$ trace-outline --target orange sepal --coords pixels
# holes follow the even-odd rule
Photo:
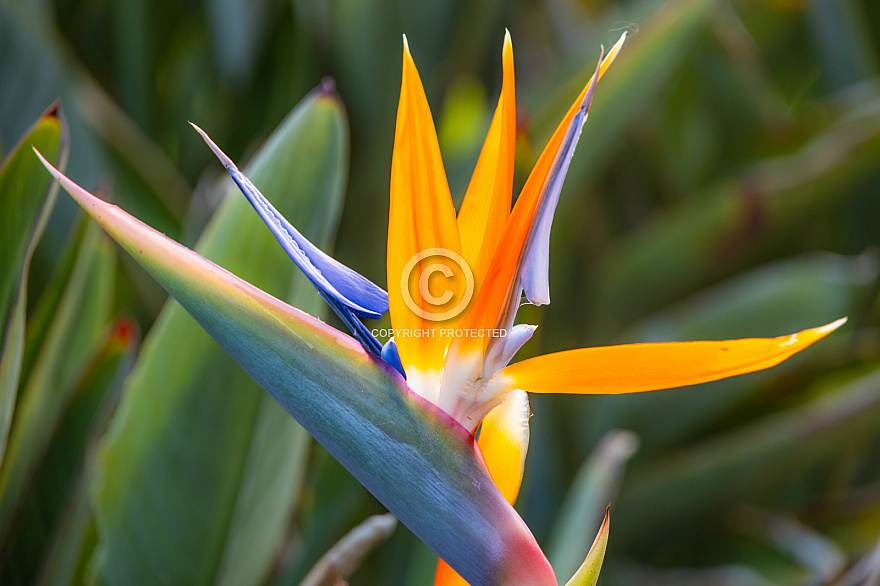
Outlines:
[[[435,330],[440,324],[420,316],[407,304],[401,279],[408,262],[417,254],[430,249],[444,249],[459,254],[461,249],[456,218],[440,153],[435,127],[420,78],[404,38],[403,72],[392,160],[387,258],[387,273],[391,322],[394,329],[423,333]],[[403,335],[395,338],[402,364],[407,371],[439,371],[448,341],[435,333],[428,335]],[[446,264],[445,259],[431,259],[420,262],[408,272],[417,276],[430,264]],[[408,299],[426,310],[433,310],[419,294],[410,294]]]
[[[463,256],[469,262],[479,284],[483,279],[494,254],[510,214],[513,181],[516,129],[516,114],[513,52],[510,36],[506,33],[502,55],[503,69],[502,91],[491,124],[461,206],[458,219]]]
[[[806,330],[788,336],[719,341],[632,344],[572,350],[531,358],[507,367],[497,374],[510,388],[520,388],[530,392],[549,393],[606,394],[634,393],[692,385],[756,371],[774,366],[826,336],[845,322],[845,318],[824,326]]]

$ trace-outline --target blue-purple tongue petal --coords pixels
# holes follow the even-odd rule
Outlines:
[[[380,356],[382,351],[382,346],[369,329],[367,329],[353,311],[326,292],[319,288],[318,290],[322,297],[333,310],[349,330],[354,338],[368,351],[376,356]]]
[[[406,379],[405,371],[400,358],[396,344],[393,337],[391,337],[382,348],[381,353],[381,358],[387,363],[392,366]]]
[[[572,120],[545,186],[545,192],[542,196],[533,223],[523,262],[521,276],[521,285],[526,298],[535,305],[544,305],[550,303],[549,290],[549,247],[550,233],[555,210],[566,174],[587,113],[580,109]]]
[[[525,246],[521,263],[520,284],[527,299],[535,305],[549,304],[549,244],[552,222],[563,184],[589,109],[598,78],[599,68],[603,62],[600,54],[596,71],[582,101],[580,108],[569,125],[544,186]]]
[[[235,182],[294,262],[323,293],[351,311],[357,316],[374,319],[380,318],[389,308],[388,293],[358,273],[340,263],[316,247],[297,231],[268,201],[240,170],[199,127],[192,124],[227,169]]]

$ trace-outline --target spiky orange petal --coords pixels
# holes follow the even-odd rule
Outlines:
[[[508,366],[496,375],[504,380],[501,384],[531,392],[548,393],[613,394],[641,392],[692,385],[756,371],[774,366],[826,336],[845,322],[845,318],[824,326],[781,337],[715,341],[632,344],[571,350],[536,357]]]
[[[456,218],[440,153],[435,127],[419,75],[404,39],[403,73],[392,160],[387,265],[390,316],[394,330],[410,330],[412,334],[395,337],[402,363],[407,372],[440,370],[447,340],[437,334],[438,322],[426,320],[407,305],[401,285],[401,277],[407,264],[414,255],[429,249],[440,248],[460,254],[461,249]],[[411,294],[410,299],[417,304],[426,304],[419,294]],[[425,267],[420,262],[411,273],[420,274]],[[432,263],[445,261],[432,259]]]
[[[463,256],[470,264],[476,277],[477,283],[481,283],[494,254],[510,214],[514,167],[516,116],[513,52],[510,36],[506,33],[502,52],[503,74],[502,90],[490,127],[460,209],[458,220]]]

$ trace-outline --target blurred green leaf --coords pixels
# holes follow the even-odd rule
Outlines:
[[[77,107],[80,114],[102,141],[106,156],[113,169],[114,193],[119,199],[118,203],[131,209],[146,221],[161,228],[170,235],[179,235],[187,212],[187,202],[191,191],[190,187],[167,157],[105,92],[90,78],[83,76],[76,84]]]
[[[878,71],[876,52],[869,39],[868,22],[861,4],[856,0],[810,0],[806,3],[808,16],[823,66],[823,72],[831,89],[836,90],[877,75]]]
[[[570,487],[569,492],[561,506],[549,540],[548,557],[558,577],[574,575],[582,563],[582,559],[591,542],[590,531],[602,517],[602,513],[615,496],[621,481],[627,460],[634,454],[638,446],[638,437],[631,432],[618,430],[607,433],[581,467]]]
[[[216,61],[223,76],[235,82],[242,83],[248,82],[253,72],[262,42],[265,37],[264,30],[271,12],[271,3],[266,0],[249,1],[241,0],[210,0],[207,4],[207,14],[212,34],[212,45]]]
[[[828,584],[847,567],[847,556],[840,546],[801,522],[793,516],[781,516],[750,507],[741,507],[735,521],[737,529],[759,542],[769,545],[777,551],[798,564],[808,574],[805,581],[820,584]]]
[[[0,542],[6,543],[12,526],[24,503],[38,467],[50,448],[52,438],[77,387],[76,379],[83,365],[99,341],[109,321],[116,257],[110,242],[96,227],[90,230],[79,253],[76,264],[29,379],[24,381],[9,438],[6,457],[0,470]]]
[[[818,397],[803,404],[762,419],[657,460],[646,466],[633,468],[622,488],[617,526],[629,547],[641,549],[652,546],[644,539],[660,527],[685,526],[688,522],[701,517],[717,515],[721,502],[755,502],[762,505],[775,497],[777,504],[796,502],[799,492],[793,489],[796,483],[809,482],[811,471],[829,466],[840,458],[841,450],[856,438],[876,438],[880,416],[880,373],[875,371],[843,385],[830,384]]]
[[[44,228],[46,219],[52,208],[57,187],[49,184],[43,175],[40,163],[32,154],[31,144],[45,150],[45,155],[63,168],[66,164],[67,140],[64,121],[57,106],[52,106],[21,140],[0,167],[0,363],[0,464],[4,459],[7,439],[15,405],[24,349],[25,321],[28,275],[30,258]]]
[[[67,586],[73,584],[94,584],[94,578],[90,571],[90,561],[97,546],[97,531],[87,481],[74,488],[76,491],[56,533],[49,550],[45,552],[40,572],[32,584],[43,586]]]
[[[43,288],[37,301],[29,312],[22,363],[21,380],[25,381],[30,378],[32,370],[42,348],[49,330],[57,313],[66,288],[76,266],[80,251],[84,244],[89,230],[89,221],[86,215],[82,215],[75,229],[68,239],[62,256],[48,281]]]
[[[298,503],[296,518],[297,547],[287,560],[283,558],[271,583],[276,586],[297,586],[323,554],[360,519],[364,517],[365,502],[373,501],[372,497],[350,473],[320,445],[316,445],[311,452],[309,464],[309,475]]]
[[[801,230],[799,223],[811,214],[819,214],[828,204],[848,194],[852,185],[873,175],[880,152],[880,103],[875,99],[870,105],[842,116],[831,127],[791,155],[759,163],[736,179],[722,182],[691,203],[656,218],[640,230],[625,238],[602,262],[596,281],[604,313],[594,317],[606,328],[630,323],[633,319],[665,305],[689,291],[738,268],[758,251]]]
[[[608,542],[609,536],[609,515],[607,509],[605,517],[586,558],[573,576],[566,584],[566,586],[596,586],[603,563]]]
[[[701,586],[707,585],[718,586],[780,586],[779,582],[767,580],[760,572],[744,564],[734,564],[712,567],[683,567],[677,568],[661,567],[655,568],[632,564],[628,564],[621,568],[608,568],[603,574],[604,584],[615,586]]]
[[[646,3],[657,7],[651,14],[637,25],[637,32],[631,35],[621,53],[597,90],[590,111],[590,120],[585,126],[577,154],[572,160],[566,179],[570,194],[572,184],[583,187],[590,184],[597,173],[617,151],[621,144],[625,127],[640,113],[654,105],[656,97],[688,54],[690,46],[700,28],[705,26],[707,14],[719,0],[673,0],[668,2]],[[545,84],[554,91],[552,97],[546,99],[535,113],[533,125],[536,144],[543,145],[575,98],[593,74],[598,56],[597,45],[599,41],[584,49],[583,55],[578,55],[581,64],[578,72],[563,83]],[[559,206],[562,212],[570,208],[572,197],[561,197]],[[620,20],[616,19],[616,30],[620,30]],[[617,38],[608,39],[612,44]]]
[[[473,170],[473,159],[479,152],[489,126],[491,112],[488,105],[484,86],[473,78],[461,77],[453,82],[446,94],[442,110],[438,116],[437,130],[439,143],[443,153],[444,167],[449,178],[451,194],[458,207],[463,197]]]
[[[154,32],[152,28],[153,24],[146,0],[129,0],[123,3],[113,4],[115,34],[112,35],[114,42],[113,48],[117,58],[117,73],[120,84],[121,104],[134,118],[142,126],[148,125],[149,119],[148,101],[149,97],[149,77],[148,64],[152,52],[149,44]]]
[[[98,441],[105,431],[118,399],[123,379],[133,363],[137,334],[133,323],[126,317],[111,327],[91,354],[84,361],[75,378],[74,388],[51,435],[50,446],[39,462],[8,544],[4,547],[0,575],[4,584],[33,584],[39,571],[44,581],[52,574],[56,581],[73,572],[76,559],[91,554],[90,550],[83,551],[85,534],[81,528],[86,524],[93,524],[87,491],[94,468],[94,455]]]
[[[0,131],[17,128],[21,114],[33,108],[35,101],[61,96],[77,147],[71,155],[71,173],[78,181],[91,182],[109,175],[119,181],[115,191],[117,198],[165,232],[177,235],[183,222],[189,188],[167,156],[107,93],[70,51],[62,32],[50,15],[28,3],[0,3],[0,53],[11,59],[0,59],[0,77],[16,88],[15,92],[0,94]],[[138,3],[130,2],[119,8],[121,28],[133,24],[139,28],[127,34],[120,32],[122,51],[116,52],[126,61],[120,68],[124,97],[140,123],[146,115],[143,98],[146,73],[139,69],[145,65],[132,63],[137,59],[126,46],[137,45],[146,25],[143,19],[137,20]],[[108,172],[108,163],[115,163]]]
[[[299,485],[309,440],[308,435],[229,358],[178,304],[170,302],[149,334],[125,393],[125,400],[103,447],[102,478],[97,487],[98,529],[105,554],[100,561],[100,573],[106,580],[133,583],[152,581],[150,568],[162,567],[171,582],[253,584],[264,579],[285,530]],[[335,96],[316,91],[292,111],[246,169],[251,179],[270,197],[278,209],[323,248],[330,244],[341,205],[346,173],[347,137],[345,114]],[[324,312],[320,300],[234,186],[229,185],[223,203],[200,240],[196,250],[277,296],[295,300],[298,306],[316,313]]]

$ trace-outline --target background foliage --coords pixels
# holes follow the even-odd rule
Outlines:
[[[0,174],[0,216],[24,213],[12,191],[42,200],[49,176],[33,175],[16,145],[43,144],[63,158],[69,140],[68,174],[141,219],[271,292],[323,317],[324,311],[186,122],[196,121],[238,162],[250,160],[254,181],[309,237],[373,280],[384,284],[388,189],[403,33],[407,34],[432,106],[454,197],[463,194],[500,88],[500,51],[505,26],[514,38],[519,111],[518,184],[595,63],[599,44],[610,45],[625,28],[632,38],[600,86],[563,194],[551,248],[552,306],[524,309],[523,320],[541,326],[523,354],[621,342],[781,335],[849,315],[847,327],[787,363],[765,372],[696,387],[625,397],[534,396],[530,455],[518,508],[562,576],[581,561],[608,502],[612,503],[611,537],[602,584],[873,585],[880,582],[880,311],[877,301],[880,201],[880,5],[866,0],[500,0],[443,2],[374,0],[36,1],[0,0],[0,154],[13,157]],[[0,421],[9,438],[0,470],[0,583],[298,584],[324,551],[381,506],[253,384],[140,269],[60,196],[35,249],[39,209],[1,228],[3,353],[0,363]],[[350,578],[352,584],[430,584],[436,558],[402,526]],[[5,367],[16,351],[22,355],[18,377]],[[60,97],[62,118],[40,115]],[[30,267],[27,291],[14,286]]]

